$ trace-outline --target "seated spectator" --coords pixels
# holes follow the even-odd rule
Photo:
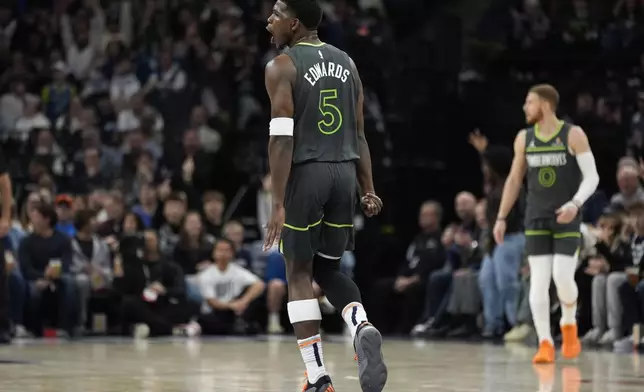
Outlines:
[[[187,203],[185,194],[178,192],[172,194],[165,200],[163,208],[163,215],[165,222],[158,230],[161,251],[164,256],[169,258],[173,255],[175,246],[179,242],[180,236],[181,224],[187,210]]]
[[[258,300],[264,291],[265,285],[259,278],[249,271],[232,261],[235,254],[235,247],[231,240],[219,239],[215,244],[213,252],[214,265],[207,268],[200,277],[201,292],[206,301],[203,314],[199,321],[205,334],[229,334],[237,332],[246,333],[252,333],[257,331],[258,307],[262,305]]]
[[[627,222],[626,225],[633,225],[630,229],[634,232],[631,241],[631,253],[633,261],[633,266],[626,269],[626,273],[628,276],[628,281],[623,283],[619,289],[620,299],[623,309],[623,329],[629,336],[621,341],[615,343],[616,348],[626,345],[624,348],[630,349],[634,344],[632,333],[634,324],[640,324],[644,323],[644,213],[641,211],[637,211],[632,222]],[[644,344],[644,337],[641,343]]]
[[[160,251],[158,237],[154,231],[146,231],[144,235],[144,254],[143,258],[132,257],[133,253],[123,254],[122,266],[115,267],[114,287],[123,294],[123,319],[125,330],[131,330],[136,338],[144,339],[150,336],[185,335],[193,336],[199,334],[199,326],[189,321],[198,311],[197,306],[192,306],[186,301],[184,277],[180,267],[173,262],[165,258]]]
[[[104,198],[103,205],[106,219],[101,223],[98,230],[98,234],[102,237],[106,237],[113,236],[118,237],[122,230],[123,219],[125,212],[125,203],[122,195],[120,192],[112,191]]]
[[[281,323],[281,314],[284,309],[285,302],[287,297],[287,286],[285,262],[282,255],[277,251],[271,251],[266,258],[265,276],[265,280],[267,287],[266,291],[268,315],[267,333],[272,334],[280,334],[285,331]]]
[[[38,335],[45,317],[43,302],[46,296],[54,298],[58,309],[57,326],[59,335],[74,334],[74,330],[77,325],[78,297],[76,284],[70,273],[72,257],[71,241],[66,235],[54,229],[56,222],[56,214],[54,209],[50,204],[40,203],[30,211],[30,219],[33,226],[33,233],[29,234],[21,243],[18,254],[18,258],[23,275],[29,286],[29,313],[31,326]]]
[[[136,235],[141,233],[145,230],[148,229],[139,215],[133,212],[129,212],[125,214],[123,221],[123,228],[121,234],[121,238],[128,236]]]
[[[111,252],[106,242],[96,235],[96,227],[95,212],[88,210],[82,210],[77,213],[74,219],[74,224],[76,233],[72,240],[72,264],[70,270],[75,279],[79,289],[80,305],[80,316],[81,326],[85,326],[87,322],[88,305],[92,292],[94,292],[111,286],[112,277],[111,262]]]
[[[593,276],[592,285],[592,318],[593,328],[584,336],[583,341],[587,343],[612,344],[615,340],[623,337],[622,324],[622,306],[619,296],[619,288],[626,280],[626,274],[625,269],[633,265],[630,245],[622,240],[621,236],[622,224],[620,216],[614,214],[605,215],[599,220],[597,229],[590,231],[596,239],[596,255],[590,258],[586,270],[587,274]]]
[[[75,88],[66,80],[68,73],[68,67],[64,62],[58,61],[53,65],[51,69],[53,77],[52,82],[43,88],[41,97],[45,110],[45,114],[52,123],[63,114],[67,112],[72,100],[76,94]]]
[[[619,192],[612,197],[610,201],[611,205],[621,206],[623,208],[627,208],[636,203],[640,203],[644,202],[644,190],[640,184],[639,177],[639,168],[636,161],[634,159],[624,158],[619,162],[617,174],[617,181],[619,188]]]
[[[509,342],[522,342],[527,340],[529,336],[536,336],[535,333],[529,301],[530,283],[530,271],[528,263],[525,260],[522,264],[521,273],[521,288],[519,298],[519,303],[517,313],[517,322],[513,328],[509,332],[504,335],[504,341]]]
[[[211,258],[214,241],[214,238],[204,233],[200,213],[192,211],[187,213],[182,223],[180,233],[180,238],[174,250],[174,259],[184,272],[186,280],[186,293],[188,300],[193,302],[201,306],[203,299],[200,293],[198,282],[198,273],[203,271],[210,266],[212,262]]]
[[[220,237],[223,225],[223,216],[225,209],[226,198],[221,192],[215,191],[207,191],[202,198],[203,209],[205,221],[205,231],[209,234],[215,237]]]
[[[373,304],[370,308],[371,315],[370,319],[379,330],[384,333],[397,333],[408,334],[419,317],[422,310],[423,302],[422,292],[425,292],[427,280],[430,274],[443,266],[445,261],[444,249],[440,241],[440,226],[442,211],[441,205],[434,201],[427,201],[421,205],[419,213],[419,224],[421,231],[414,239],[408,248],[405,263],[396,277],[383,278],[375,282],[372,292],[372,298]]]
[[[454,241],[455,245],[448,253],[448,259],[454,270],[452,280],[452,292],[448,303],[447,310],[451,317],[452,324],[457,327],[447,333],[449,337],[469,337],[477,332],[476,319],[481,307],[481,297],[478,282],[478,272],[482,259],[482,252],[477,241],[473,238],[467,228],[459,227],[456,231]]]
[[[73,199],[70,195],[65,194],[59,195],[55,198],[55,205],[57,216],[57,221],[56,230],[57,230],[67,235],[72,238],[76,235],[76,230],[73,217],[72,208]]]
[[[241,266],[252,271],[255,266],[254,265],[251,252],[244,247],[245,231],[243,225],[237,221],[229,221],[223,226],[222,233],[223,237],[229,239],[235,246],[235,262]]]
[[[159,207],[160,205],[155,187],[150,183],[143,183],[140,187],[138,193],[138,203],[132,209],[133,212],[137,214],[142,221],[146,228],[152,228],[154,219],[159,212]]]

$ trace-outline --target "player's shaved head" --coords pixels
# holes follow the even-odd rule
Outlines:
[[[558,91],[552,85],[548,84],[540,84],[532,87],[529,92],[537,95],[541,99],[549,103],[553,112],[557,109],[559,103],[560,97]]]
[[[307,30],[316,30],[321,22],[323,13],[321,8],[317,0],[281,0],[286,4],[289,10],[293,15]]]

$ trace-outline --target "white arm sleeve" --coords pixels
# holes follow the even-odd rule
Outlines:
[[[578,154],[576,157],[579,167],[583,177],[582,181],[577,192],[572,200],[582,206],[594,193],[599,183],[599,178],[594,157],[591,151]]]

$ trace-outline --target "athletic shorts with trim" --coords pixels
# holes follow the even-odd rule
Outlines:
[[[315,254],[331,259],[340,259],[345,250],[352,250],[354,241],[353,221],[357,200],[357,186],[356,167],[354,162],[310,162],[292,166],[285,197],[285,224],[281,234],[280,251],[286,259],[294,261],[312,261]]]
[[[580,219],[576,218],[573,222],[566,224],[560,224],[556,222],[556,217],[551,218],[541,218],[526,220],[525,230],[526,238],[526,251],[529,256],[548,255],[552,255],[557,254],[569,256],[575,256],[578,252],[581,246]]]

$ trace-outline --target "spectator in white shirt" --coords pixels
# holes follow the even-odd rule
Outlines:
[[[124,110],[119,113],[117,121],[117,129],[121,132],[129,132],[140,128],[144,117],[149,117],[154,119],[153,126],[153,130],[155,134],[161,133],[164,126],[164,122],[162,116],[151,106],[146,104],[142,92],[138,92],[131,97],[130,100],[129,108]]]
[[[69,66],[69,70],[74,77],[78,80],[84,80],[88,76],[101,52],[103,35],[105,28],[105,16],[98,0],[89,0],[88,3],[91,8],[92,16],[89,25],[85,23],[75,23],[73,32],[72,23],[68,15],[64,14],[61,18],[60,22],[61,30],[61,38],[65,51],[66,61]]]
[[[215,130],[208,125],[208,116],[204,106],[197,106],[193,108],[191,116],[191,127],[197,130],[202,147],[206,152],[213,153],[217,152],[221,146],[221,135]]]
[[[151,75],[148,81],[149,85],[154,87],[159,90],[167,90],[175,92],[180,92],[187,86],[187,78],[186,74],[178,65],[173,62],[172,54],[168,51],[164,51],[159,54],[158,69],[157,73]]]
[[[117,112],[119,112],[124,109],[132,96],[133,96],[141,90],[141,84],[134,72],[130,58],[124,57],[116,64],[115,72],[110,85],[110,98]]]
[[[15,127],[16,132],[14,136],[18,139],[24,141],[28,140],[32,130],[37,129],[49,129],[51,125],[49,120],[39,109],[40,102],[38,98],[32,97],[27,97],[23,115],[18,120]]]
[[[13,80],[10,91],[0,97],[0,126],[6,135],[14,132],[16,124],[19,118],[23,116],[26,101],[30,99],[37,99],[37,97],[26,92],[25,83],[21,80]]]
[[[210,334],[251,333],[258,331],[255,322],[258,315],[257,306],[261,306],[262,302],[257,300],[264,294],[265,284],[256,276],[244,268],[232,262],[235,255],[235,245],[227,239],[218,239],[213,250],[213,258],[215,263],[200,274],[199,281],[200,291],[206,302],[203,311],[203,315],[199,320],[203,333]]]

